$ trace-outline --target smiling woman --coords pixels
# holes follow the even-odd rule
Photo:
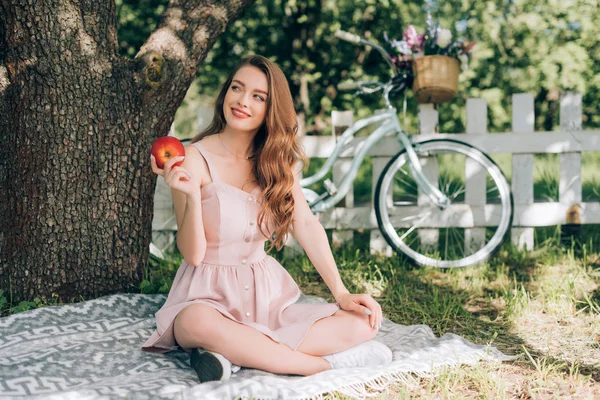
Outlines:
[[[296,165],[306,160],[297,135],[297,120],[287,80],[279,67],[264,57],[255,55],[245,58],[226,80],[216,100],[214,117],[209,127],[195,137],[186,149],[185,160],[179,167],[170,159],[161,170],[151,161],[154,172],[163,176],[171,189],[178,227],[177,244],[184,260],[178,270],[166,302],[156,314],[157,329],[142,347],[145,351],[166,352],[178,346],[191,354],[191,363],[201,381],[228,379],[236,365],[284,374],[310,375],[333,368],[383,365],[392,361],[391,349],[372,339],[378,332],[383,318],[380,305],[368,294],[351,294],[342,283],[324,230],[310,210],[300,187]],[[296,237],[336,299],[336,304],[308,304],[297,302],[302,294],[296,283],[282,265],[265,253],[265,242],[280,250],[291,232]]]

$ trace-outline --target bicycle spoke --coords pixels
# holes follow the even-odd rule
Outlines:
[[[430,215],[431,215],[431,212],[430,212],[428,213],[427,213],[414,225],[402,236],[401,235],[400,240],[402,240],[411,232],[415,229],[418,228],[419,224],[423,221]]]
[[[409,187],[412,188],[417,189],[417,185],[416,182],[413,181],[409,182],[400,178],[395,177],[394,179],[398,182],[401,182],[405,184]]]
[[[444,244],[444,255],[445,259],[449,259],[452,257],[449,257],[449,247],[450,241],[449,239],[450,229],[446,228],[444,233],[445,239],[446,237]]]
[[[454,243],[453,248],[456,248],[457,246],[461,246],[457,248],[462,248],[463,246],[463,239],[460,235],[457,230],[452,230],[453,234]],[[464,251],[460,253],[464,253]]]
[[[418,239],[419,239],[418,235],[414,235],[412,240],[408,243],[408,246],[412,248],[412,246],[417,240]]]

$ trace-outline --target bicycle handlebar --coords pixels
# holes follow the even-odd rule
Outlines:
[[[410,76],[405,73],[399,74],[398,68],[393,61],[389,53],[381,46],[357,35],[341,30],[337,30],[334,34],[335,37],[354,44],[360,44],[371,47],[379,52],[392,70],[392,79],[386,83],[376,82],[345,82],[338,84],[337,88],[341,91],[345,91],[358,89],[357,94],[363,94],[374,93],[383,89],[383,94],[387,107],[392,107],[389,100],[390,93],[398,94],[404,91],[412,81]],[[377,86],[374,88],[369,88],[369,86]]]
[[[394,77],[398,73],[396,65],[392,61],[390,56],[384,48],[379,45],[361,37],[357,35],[341,30],[337,30],[334,34],[335,38],[336,37],[354,44],[363,44],[372,47],[380,53],[384,59],[392,69]]]
[[[336,37],[349,42],[357,44],[361,42],[361,38],[358,35],[352,34],[348,32],[340,30],[337,30],[334,35]]]
[[[342,91],[346,91],[358,89],[360,87],[358,83],[356,82],[345,82],[337,85],[338,90]]]

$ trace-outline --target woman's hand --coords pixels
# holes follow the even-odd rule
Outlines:
[[[177,166],[173,167],[173,164],[184,159],[184,156],[177,157],[173,157],[166,162],[163,169],[158,168],[154,156],[151,156],[151,164],[153,172],[163,177],[167,185],[171,188],[187,195],[195,195],[199,190],[199,185],[192,178],[189,172],[182,166]]]
[[[369,323],[372,328],[377,330],[381,327],[382,319],[383,319],[381,306],[368,294],[357,294],[345,293],[335,298],[341,309],[348,311],[354,311],[363,314],[369,315]]]

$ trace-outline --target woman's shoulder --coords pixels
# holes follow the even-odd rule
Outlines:
[[[210,181],[209,176],[207,163],[198,146],[196,141],[195,143],[189,143],[184,146],[185,152],[185,157],[183,165],[187,170],[192,171],[199,174],[202,182],[206,182]]]
[[[196,152],[201,154],[205,152],[214,153],[215,153],[214,149],[214,145],[212,135],[208,136],[206,136],[194,142],[190,142],[187,146],[191,146],[196,148]]]
[[[187,154],[187,150],[191,148],[194,150],[190,150],[190,153],[198,156],[201,157],[203,152],[206,151],[210,151],[211,145],[211,139],[210,141],[208,137],[203,137],[202,139],[195,141],[190,142],[185,145],[186,151],[186,156]]]
[[[198,147],[198,143],[200,142],[190,142],[184,145],[185,152],[185,156],[187,157],[191,157],[193,159],[200,159],[201,157],[201,152],[199,148]]]

